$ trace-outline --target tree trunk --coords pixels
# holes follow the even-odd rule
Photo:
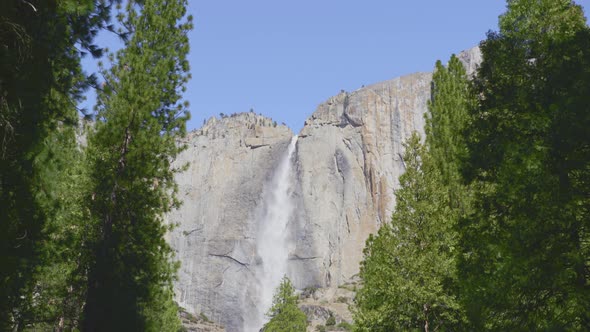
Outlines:
[[[429,332],[429,326],[428,315],[428,311],[429,307],[428,304],[424,304],[423,306],[424,312],[424,330],[425,332]]]

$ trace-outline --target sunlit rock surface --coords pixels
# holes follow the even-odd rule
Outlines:
[[[318,286],[322,299],[306,299],[306,310],[314,313],[316,322],[325,310],[317,307],[329,302],[325,307],[346,320],[351,320],[343,303],[342,286],[355,283],[366,238],[389,220],[395,205],[395,192],[399,187],[398,177],[404,172],[403,143],[414,131],[424,134],[424,115],[430,95],[431,73],[416,73],[365,87],[352,92],[343,92],[322,103],[307,121],[299,136],[292,161],[293,184],[290,192],[293,209],[287,228],[289,243],[287,274],[299,290]],[[168,237],[181,263],[176,289],[176,301],[193,315],[203,314],[229,331],[242,331],[254,315],[261,288],[259,273],[263,259],[257,254],[257,238],[263,193],[286,150],[293,134],[288,128],[262,116],[250,112],[218,119],[212,118],[200,129],[189,134],[186,140],[188,147],[176,161],[177,167],[189,162],[188,171],[178,174],[179,196],[185,204],[166,218],[177,226]],[[458,54],[471,75],[481,60],[479,49],[475,48]],[[353,295],[346,293],[346,301],[351,301]]]
[[[179,187],[178,197],[184,201],[182,207],[168,215],[168,221],[179,224],[167,238],[176,251],[181,264],[176,285],[176,300],[185,309],[196,316],[202,313],[214,322],[222,324],[234,332],[242,323],[244,305],[254,298],[256,281],[253,268],[256,264],[256,226],[250,218],[259,200],[264,181],[268,179],[292,136],[292,132],[286,126],[276,125],[270,120],[253,113],[246,113],[221,119],[212,118],[199,130],[189,134],[185,143],[189,146],[179,157],[175,164],[179,166],[189,163],[188,169],[176,176]]]
[[[305,217],[300,222],[302,245],[298,247],[299,256],[317,258],[293,263],[299,265],[293,272],[294,281],[297,286],[304,287],[313,282],[322,287],[338,286],[357,274],[366,238],[377,230],[380,224],[389,221],[394,205],[394,193],[398,186],[398,177],[405,171],[402,158],[404,141],[414,131],[423,132],[424,121],[423,114],[426,110],[431,77],[429,73],[418,73],[369,86],[350,93],[341,93],[322,104],[306,123],[300,135],[297,158]]]

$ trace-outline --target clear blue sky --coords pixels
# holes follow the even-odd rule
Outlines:
[[[200,127],[204,119],[223,113],[228,114],[253,110],[286,124],[296,132],[300,130],[306,118],[313,113],[317,105],[341,90],[352,91],[362,86],[419,71],[431,71],[437,59],[446,60],[452,54],[476,45],[483,39],[487,30],[496,30],[498,17],[505,9],[505,0],[416,0],[412,1],[376,0],[308,0],[288,1],[266,0],[189,0],[189,13],[194,16],[195,29],[190,33],[191,52],[189,57],[192,75],[185,97],[190,103],[192,118],[188,125],[189,130]],[[118,47],[114,37],[102,36],[98,42]],[[586,8],[590,8],[590,0],[576,1]],[[86,61],[87,68],[91,70],[95,67]]]

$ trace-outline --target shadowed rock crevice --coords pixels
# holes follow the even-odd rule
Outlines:
[[[224,258],[226,258],[244,267],[248,268],[249,264],[244,262],[242,262],[235,258],[227,254],[217,254],[209,253],[209,256]]]

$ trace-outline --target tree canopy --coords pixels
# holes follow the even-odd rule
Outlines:
[[[265,324],[262,330],[266,332],[302,332],[306,331],[307,323],[306,315],[297,307],[298,297],[295,293],[295,290],[290,281],[285,275],[282,280],[273,297],[273,303],[267,315],[270,319],[268,323]]]
[[[176,138],[185,133],[186,106],[179,98],[189,77],[186,56],[188,49],[187,31],[191,28],[190,18],[185,17],[186,1],[128,1],[123,9],[120,1],[36,1],[9,0],[0,2],[0,161],[0,250],[0,330],[149,330],[153,331],[174,330],[178,327],[177,308],[172,301],[172,283],[176,265],[162,234],[170,227],[162,223],[162,215],[179,204],[174,195],[175,187],[171,162],[182,146],[176,146]],[[98,86],[96,76],[83,73],[80,62],[84,55],[101,57],[104,49],[93,41],[100,30],[119,33],[125,42],[125,49],[110,58],[113,67],[103,71],[105,86]],[[77,105],[88,87],[99,89],[98,116],[89,134],[80,118],[86,110],[78,110]],[[112,9],[117,11],[118,24],[111,24]],[[115,31],[119,25],[124,31]]]
[[[464,167],[464,179],[480,187],[475,197],[473,212],[460,223],[462,252],[460,268],[465,303],[476,329],[505,330],[580,330],[590,325],[587,307],[590,303],[589,260],[590,255],[588,182],[590,147],[587,129],[589,125],[588,89],[590,85],[590,36],[580,7],[569,1],[509,1],[507,13],[500,18],[500,32],[490,33],[481,46],[483,60],[474,82],[478,103],[471,111],[467,136],[468,155]]]
[[[455,240],[453,230],[453,212],[449,205],[449,199],[443,187],[439,186],[440,174],[432,165],[425,147],[420,142],[419,137],[415,132],[405,146],[404,162],[407,170],[400,178],[400,188],[396,194],[396,209],[392,217],[391,223],[383,225],[376,236],[370,236],[364,251],[365,258],[361,265],[360,276],[363,284],[356,294],[355,330],[362,331],[428,330],[447,330],[462,321],[462,313],[457,297],[451,291],[455,282]]]
[[[407,167],[397,194],[397,205],[391,224],[383,225],[378,234],[369,238],[361,268],[363,287],[357,295],[357,324],[360,330],[428,329],[437,323],[426,321],[424,311],[421,318],[418,303],[425,302],[423,294],[432,295],[434,282],[447,277],[441,287],[463,315],[452,329],[483,330],[583,330],[590,326],[590,234],[590,182],[590,105],[590,33],[580,7],[571,1],[559,0],[508,0],[508,10],[500,19],[500,32],[490,32],[480,46],[483,60],[470,84],[458,60],[453,57],[446,68],[438,61],[433,76],[432,93],[426,125],[426,147],[417,149],[417,138],[412,138],[407,148],[419,151],[419,163],[413,162],[411,154],[404,157]],[[424,251],[426,244],[436,244],[451,251],[437,250],[438,256]],[[419,240],[427,230],[439,231],[436,240]],[[433,257],[429,265],[419,263],[427,257]],[[420,231],[415,225],[435,225]],[[436,278],[425,279],[423,273],[433,273]],[[436,266],[447,266],[448,270],[437,270]]]
[[[130,0],[125,6],[125,11],[119,16],[120,24],[129,30],[129,37],[123,49],[110,56],[112,67],[103,74],[106,80],[103,89],[98,96],[98,111],[96,123],[89,135],[88,151],[91,179],[88,207],[95,226],[96,238],[91,244],[93,252],[88,279],[88,287],[83,326],[86,331],[176,331],[179,326],[172,286],[177,266],[173,261],[173,251],[163,237],[171,226],[163,223],[163,215],[180,204],[176,197],[175,169],[170,163],[183,148],[176,140],[185,134],[185,124],[188,117],[187,104],[181,101],[181,94],[189,77],[186,56],[189,50],[187,32],[192,26],[191,17],[186,18],[186,0],[163,1],[145,0],[139,6]]]
[[[0,329],[20,329],[34,321],[43,321],[63,327],[72,317],[67,302],[80,298],[71,288],[78,260],[68,246],[77,241],[80,208],[78,198],[70,198],[64,190],[78,190],[78,185],[68,186],[80,169],[76,165],[80,159],[76,138],[75,127],[78,122],[77,104],[89,81],[82,73],[80,61],[82,51],[100,55],[100,49],[92,43],[95,31],[105,24],[108,8],[89,1],[31,1],[7,0],[0,3],[0,101],[0,220],[2,229],[0,239]],[[41,302],[44,309],[38,309]]]

